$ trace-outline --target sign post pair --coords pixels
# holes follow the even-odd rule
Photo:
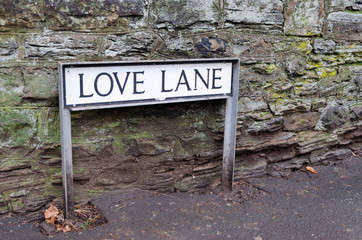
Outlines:
[[[235,157],[235,151],[239,73],[239,59],[198,59],[194,60],[152,61],[129,62],[71,63],[59,63],[59,99],[61,134],[62,176],[64,195],[64,213],[66,218],[74,214],[74,200],[72,154],[71,125],[71,112],[84,110],[160,104],[217,99],[226,99],[222,172],[222,184],[224,189],[232,191],[233,181],[233,173]]]

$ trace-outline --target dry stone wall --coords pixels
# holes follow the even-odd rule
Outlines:
[[[0,213],[12,212],[30,214],[42,208],[46,202],[62,199],[59,115],[58,111],[57,64],[63,62],[212,58],[236,57],[241,60],[235,178],[240,179],[266,175],[285,176],[306,165],[331,163],[361,153],[362,117],[362,0],[207,0],[202,2],[195,0],[84,0],[66,1],[44,0],[2,0],[0,7]],[[204,187],[220,179],[223,135],[223,101],[174,104],[79,112],[72,114],[75,193],[76,201],[84,200],[103,191],[129,187],[161,191],[185,191]]]

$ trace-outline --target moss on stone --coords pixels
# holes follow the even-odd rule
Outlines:
[[[52,168],[54,167],[46,167],[48,168],[43,168],[42,171],[44,174],[52,176],[57,175],[62,171],[60,167]]]
[[[20,102],[21,104],[22,99],[17,92],[9,90],[1,90],[0,88],[0,104],[4,106],[14,106],[19,104]]]
[[[29,159],[21,159],[23,156],[20,154],[13,155],[15,154],[10,154],[10,156],[3,158],[0,161],[0,169],[4,171],[9,170],[15,169],[19,169],[24,168],[29,166]]]
[[[93,188],[95,189],[89,189],[87,192],[88,197],[93,197],[102,193],[106,191],[103,189]]]
[[[311,68],[319,68],[323,66],[323,64],[324,63],[311,61],[307,63],[307,64],[312,67],[309,68],[313,69]]]
[[[14,147],[23,146],[33,147],[32,139],[36,131],[36,123],[35,112],[27,109],[21,110],[6,108],[0,108],[0,138],[6,138],[8,141],[3,142],[0,146],[10,146]]]
[[[39,108],[36,114],[37,124],[37,139],[38,141],[43,143],[44,144],[59,144],[60,142],[60,132],[59,117],[59,113],[57,109],[45,108]]]
[[[59,187],[55,186],[52,184],[54,175],[49,177],[48,176],[44,185],[44,191],[42,195],[43,197],[48,196],[61,197],[62,195],[63,194],[59,191]]]
[[[174,139],[172,142],[172,144],[174,151],[175,156],[188,156],[189,154],[185,148],[183,146],[180,140],[178,139]]]
[[[320,68],[316,69],[316,72],[318,76],[320,79],[325,78],[332,78],[336,76],[337,74],[337,70],[335,69],[323,68]]]
[[[308,54],[312,51],[311,42],[310,40],[306,40],[308,41],[304,41],[294,42],[292,43],[292,47],[293,45],[303,54]]]
[[[362,10],[350,10],[347,9],[344,11],[350,13],[355,14],[362,14]]]
[[[279,69],[275,64],[271,64],[267,67],[266,71],[267,73],[272,74],[274,72],[279,70]]]

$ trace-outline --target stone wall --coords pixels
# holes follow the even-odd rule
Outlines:
[[[204,0],[201,5],[199,0],[86,0],[66,1],[44,0],[2,0],[0,8],[0,212],[28,213],[36,211],[50,200],[62,200],[59,117],[58,113],[57,64],[63,62],[209,58],[238,57],[241,62],[235,179],[267,175],[286,176],[304,165],[325,164],[359,154],[362,147],[362,66],[362,0]],[[222,151],[224,101],[208,101],[202,102],[78,112],[72,114],[75,196],[78,202],[101,192],[119,188],[133,187],[147,190],[168,191],[185,191],[206,186],[220,179]]]

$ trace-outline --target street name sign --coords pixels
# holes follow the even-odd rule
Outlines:
[[[232,62],[220,61],[203,61],[201,62],[183,63],[167,62],[147,63],[149,62],[131,63],[88,64],[63,64],[63,76],[64,106],[73,110],[81,110],[85,109],[117,107],[124,104],[143,105],[146,103],[162,103],[172,101],[178,101],[185,98],[205,98],[209,99],[214,98],[224,98],[231,95],[232,85],[230,79],[232,79]]]
[[[73,63],[60,63],[58,68],[59,74],[59,98],[61,133],[62,151],[62,175],[64,194],[64,208],[66,217],[72,216],[74,207],[71,133],[71,111],[77,111],[95,109],[138,106],[143,105],[162,104],[175,102],[196,101],[215,99],[226,99],[224,137],[223,170],[223,188],[232,190],[234,160],[235,156],[235,144],[239,73],[239,59],[194,59],[192,60],[152,61],[120,62],[95,62]]]

